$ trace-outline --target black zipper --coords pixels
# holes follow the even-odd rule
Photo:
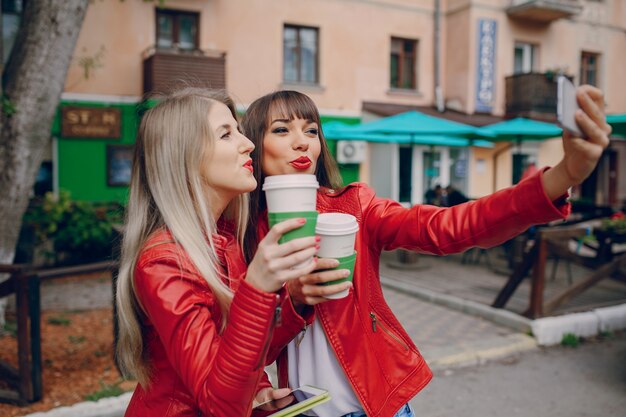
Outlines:
[[[282,307],[280,303],[280,295],[277,294],[276,297],[277,301],[277,305],[274,311],[274,314],[262,352],[259,358],[259,362],[254,370],[257,370],[264,365],[264,360],[269,348],[270,343],[273,335],[273,331],[275,327],[279,327],[282,323],[282,317],[281,313],[282,311]]]
[[[382,322],[378,320],[375,313],[374,312],[370,312],[370,316],[372,325],[372,328],[373,332],[377,332],[377,328],[379,327],[383,329],[386,333],[403,346],[405,350],[409,351],[409,348],[405,342],[387,328]]]

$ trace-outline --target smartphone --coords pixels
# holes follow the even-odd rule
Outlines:
[[[293,417],[318,405],[327,402],[331,398],[327,390],[322,389],[307,385],[305,385],[293,390],[287,397],[277,400],[272,400],[258,405],[255,409],[264,405],[270,404],[276,409],[272,409],[273,413],[267,417]]]
[[[585,136],[578,126],[575,120],[575,113],[579,106],[576,97],[576,88],[572,82],[566,77],[560,74],[557,79],[557,118],[560,126],[568,131],[575,136],[578,137],[584,138]]]

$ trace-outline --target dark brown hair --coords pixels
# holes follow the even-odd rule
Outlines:
[[[243,132],[256,146],[252,154],[254,170],[254,175],[258,182],[257,188],[251,192],[249,200],[250,207],[247,228],[244,241],[244,251],[247,262],[251,261],[256,251],[258,244],[258,224],[259,216],[266,208],[265,196],[261,189],[265,176],[262,169],[263,139],[271,123],[270,118],[274,115],[290,120],[297,118],[314,121],[318,125],[321,150],[317,163],[315,173],[320,186],[336,189],[342,188],[342,182],[336,162],[330,153],[328,145],[323,135],[321,121],[317,107],[311,98],[300,92],[289,90],[270,93],[257,99],[249,106],[241,122]]]

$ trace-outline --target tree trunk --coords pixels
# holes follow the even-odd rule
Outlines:
[[[28,204],[30,191],[33,185],[46,148],[49,144],[52,122],[63,91],[67,73],[87,8],[89,0],[67,0],[61,1],[39,0],[29,0],[24,3],[21,26],[8,62],[3,72],[3,87],[4,91],[3,110],[0,116],[1,129],[0,146],[0,263],[12,263],[24,211]],[[4,320],[4,307],[0,302],[0,325]]]

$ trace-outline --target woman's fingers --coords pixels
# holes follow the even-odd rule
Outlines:
[[[348,277],[351,272],[347,269],[339,269],[335,270],[330,270],[321,272],[315,271],[312,273],[304,276],[299,279],[304,284],[313,285],[330,282]],[[319,260],[318,263],[319,266]]]
[[[587,137],[587,141],[599,145],[603,149],[607,147],[609,143],[609,139],[606,131],[587,113],[581,110],[576,110],[575,117],[576,121]],[[600,148],[599,153],[603,152]]]
[[[577,100],[580,107],[595,124],[607,134],[610,134],[611,128],[606,121],[606,117],[604,111],[604,97],[601,91],[591,86],[581,86],[577,91]]]
[[[273,272],[280,274],[279,279],[283,281],[290,279],[296,278],[309,273],[316,268],[316,258],[313,258],[317,251],[317,247],[310,247],[285,256],[273,257],[268,263],[268,269]],[[302,267],[297,267],[302,264],[306,264]]]
[[[294,230],[301,227],[306,223],[306,219],[302,218],[294,218],[292,219],[286,220],[276,224],[271,228],[266,236],[263,240],[270,242],[277,243],[282,236],[289,231]]]
[[[319,241],[315,236],[309,237],[297,238],[287,242],[278,245],[271,250],[275,257],[284,257],[312,247],[316,247]]]
[[[289,388],[275,389],[269,387],[259,391],[256,396],[253,402],[253,408],[258,406],[260,410],[273,411],[282,408],[292,402],[294,398],[288,394],[292,393]],[[259,404],[264,404],[260,406]]]

